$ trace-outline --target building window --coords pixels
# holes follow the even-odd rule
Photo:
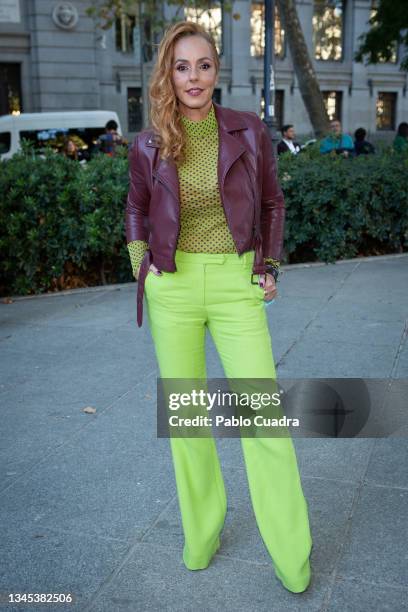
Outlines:
[[[132,87],[127,90],[128,123],[128,132],[139,132],[143,127],[143,104],[142,91],[140,87]]]
[[[344,2],[341,0],[314,0],[313,16],[312,20],[313,26],[313,40],[315,59],[321,60],[341,61],[343,54],[343,36],[344,14]]]
[[[135,16],[127,13],[123,13],[120,17],[116,19],[115,24],[115,28],[116,50],[125,53],[129,53],[133,52],[133,32],[136,25],[136,20]]]
[[[378,94],[376,106],[376,130],[395,130],[396,103],[397,99],[397,93],[393,92],[379,92]]]
[[[325,106],[330,120],[336,119],[341,122],[342,118],[342,91],[322,91]]]
[[[265,22],[264,15],[264,2],[253,1],[251,5],[251,36],[250,55],[256,57],[261,57],[264,53]],[[285,33],[281,23],[281,21],[277,4],[275,4],[274,37],[274,47],[275,57],[283,60],[285,53]]]
[[[0,155],[7,153],[10,149],[11,143],[11,132],[0,132]]]
[[[398,60],[398,45],[395,40],[388,48],[390,55],[388,59],[381,54],[378,59],[380,63],[386,63],[388,62],[396,64]],[[378,0],[373,0],[371,9],[370,14],[370,21],[375,20],[378,10]],[[375,23],[372,24],[375,25]]]
[[[284,123],[284,90],[277,89],[275,92],[275,116],[277,128],[280,130]],[[261,119],[264,119],[265,115],[264,109],[265,109],[264,89],[262,88],[261,96],[262,94],[261,103]]]
[[[208,4],[211,4],[211,8],[202,8],[188,7],[184,8],[184,16],[186,20],[193,21],[204,26],[208,32],[210,32],[214,39],[219,56],[223,54],[223,9],[221,0],[217,0]]]
[[[19,114],[23,111],[22,104],[21,83],[20,64],[16,63],[0,63],[0,115],[15,114]]]

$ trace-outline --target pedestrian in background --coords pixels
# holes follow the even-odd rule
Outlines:
[[[277,151],[278,155],[290,152],[296,156],[301,150],[301,146],[295,140],[295,132],[293,124],[288,124],[283,126],[281,131],[282,135],[282,140],[278,143],[277,147]]]
[[[81,150],[73,140],[69,138],[65,143],[63,149],[63,153],[66,157],[84,164],[89,159],[87,153]]]
[[[125,144],[123,139],[117,131],[118,125],[115,120],[109,120],[105,127],[105,134],[100,135],[97,142],[97,148],[103,153],[109,156],[114,157],[116,154],[116,147],[120,145]]]
[[[403,122],[399,124],[397,132],[393,142],[393,147],[395,151],[400,152],[408,152],[408,122]]]
[[[330,123],[331,133],[320,142],[320,152],[324,154],[337,154],[346,157],[352,156],[354,153],[354,144],[351,136],[342,132],[341,122],[337,119],[333,119]]]
[[[371,154],[375,153],[375,148],[371,143],[366,140],[366,136],[367,132],[364,128],[360,127],[355,132],[354,137],[355,139],[354,144],[355,154],[356,156],[363,155]]]

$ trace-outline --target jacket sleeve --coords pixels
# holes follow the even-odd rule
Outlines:
[[[277,174],[277,167],[276,160],[268,128],[264,122],[260,120],[261,125],[262,169],[261,222],[262,246],[264,258],[269,258],[280,261],[282,253],[284,236],[285,208],[284,198]]]
[[[148,243],[149,234],[148,221],[148,217],[150,198],[150,190],[146,178],[146,174],[143,170],[140,155],[138,136],[136,136],[128,154],[129,168],[129,177],[130,181],[125,214],[126,238],[127,243],[138,240]]]

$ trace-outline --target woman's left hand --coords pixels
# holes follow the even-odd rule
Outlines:
[[[265,275],[261,275],[261,279],[266,279],[266,281],[264,280],[263,285],[265,297],[264,298],[265,301],[270,301],[274,299],[277,295],[277,289],[274,277],[271,274],[267,273]]]

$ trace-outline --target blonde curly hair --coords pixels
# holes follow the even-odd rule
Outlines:
[[[202,36],[209,44],[212,50],[215,67],[217,75],[220,68],[220,60],[214,39],[201,24],[189,21],[181,21],[168,27],[158,47],[158,53],[157,60],[154,66],[149,83],[150,119],[151,126],[160,138],[160,157],[164,159],[171,158],[178,163],[184,159],[185,149],[185,135],[182,127],[177,97],[176,97],[172,81],[172,73],[175,43],[182,37],[196,35]]]

